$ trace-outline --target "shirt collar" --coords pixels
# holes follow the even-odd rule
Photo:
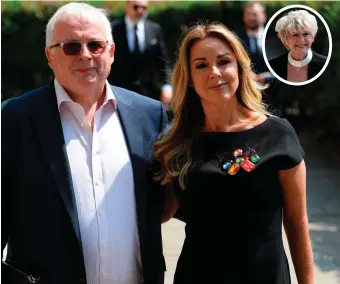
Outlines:
[[[250,36],[261,37],[263,33],[264,29],[263,26],[260,26],[258,31],[256,33],[251,31],[252,30],[246,30],[248,36]]]
[[[116,110],[117,107],[117,101],[115,97],[111,87],[107,80],[106,81],[106,94],[103,104],[104,106],[108,101],[112,101]]]
[[[60,107],[62,103],[67,102],[73,102],[73,101],[69,96],[66,91],[60,84],[57,80],[55,77],[54,81],[54,85],[57,99],[58,108],[60,112]],[[103,104],[104,106],[108,101],[112,101],[113,104],[115,109],[117,108],[117,101],[109,84],[107,80],[106,82],[106,93]]]
[[[139,30],[143,30],[144,28],[144,19],[141,20],[136,23],[132,21],[130,17],[127,14],[125,17],[125,22],[128,28],[129,29],[133,30],[135,25],[137,24],[138,31]]]

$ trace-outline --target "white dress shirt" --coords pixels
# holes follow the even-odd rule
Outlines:
[[[262,41],[264,30],[264,28],[263,27],[259,27],[258,31],[256,32],[255,33],[249,30],[247,30],[247,34],[250,39],[248,40],[250,40],[249,45],[250,43],[250,50],[253,52],[255,49],[254,44],[258,45],[256,49],[260,51],[262,50]],[[252,41],[252,38],[254,38],[256,39],[256,43]]]
[[[145,27],[144,22],[145,21],[141,20],[136,23],[135,23],[127,16],[125,16],[126,30],[129,49],[132,54],[134,52],[135,42],[135,25],[137,25],[137,35],[139,47],[142,53],[145,49]]]
[[[106,96],[102,106],[95,112],[93,132],[85,114],[84,109],[80,104],[73,102],[64,89],[55,78],[54,83],[70,169],[79,222],[86,273],[87,284],[141,284],[141,264],[134,189],[132,166],[121,125],[116,111],[117,102],[108,83],[106,83]]]

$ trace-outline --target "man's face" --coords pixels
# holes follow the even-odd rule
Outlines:
[[[244,11],[244,21],[246,28],[250,30],[254,30],[258,29],[258,27],[263,25],[266,21],[266,17],[264,9],[260,4],[256,4],[248,6],[247,6]]]
[[[46,48],[46,54],[49,65],[53,70],[56,78],[61,85],[69,92],[82,92],[85,90],[89,91],[89,88],[94,88],[100,84],[102,85],[106,80],[110,72],[115,47],[113,43],[109,44],[105,43],[104,48],[100,50],[100,53],[95,53],[90,49],[94,46],[85,44],[96,40],[104,42],[108,40],[102,20],[97,19],[89,20],[69,18],[65,20],[61,20],[56,23],[52,44],[63,43],[73,41],[82,43],[79,53],[74,55],[66,55],[62,47]]]
[[[137,22],[141,20],[145,17],[147,16],[148,1],[127,1],[125,7],[126,14],[130,17],[132,21]]]

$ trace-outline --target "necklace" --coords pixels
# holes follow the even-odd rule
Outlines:
[[[307,54],[306,58],[300,61],[294,60],[291,55],[291,52],[288,53],[288,62],[293,66],[299,68],[303,67],[307,65],[311,62],[313,55],[311,49],[309,49]]]

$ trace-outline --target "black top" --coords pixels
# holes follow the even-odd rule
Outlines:
[[[208,283],[221,283],[246,284],[250,283],[273,284],[285,284],[290,283],[289,268],[282,241],[282,212],[283,204],[282,191],[278,177],[279,170],[292,168],[302,161],[304,154],[294,130],[287,120],[269,116],[263,123],[251,129],[239,132],[219,132],[201,133],[200,150],[202,154],[202,162],[193,170],[189,173],[185,190],[180,189],[176,184],[176,194],[183,212],[186,217],[186,237],[178,263],[175,275],[175,284]],[[228,167],[228,161],[234,167],[239,168],[238,172],[232,176],[223,166]],[[241,150],[236,156],[240,155],[237,161],[234,154],[234,150]]]
[[[287,71],[288,57],[288,53],[285,53],[269,61],[269,63],[272,68],[278,76],[279,76],[283,79],[287,80]],[[319,54],[313,51],[313,56],[311,61],[308,65],[308,80],[313,78],[320,72],[324,65],[326,61],[327,57]]]

